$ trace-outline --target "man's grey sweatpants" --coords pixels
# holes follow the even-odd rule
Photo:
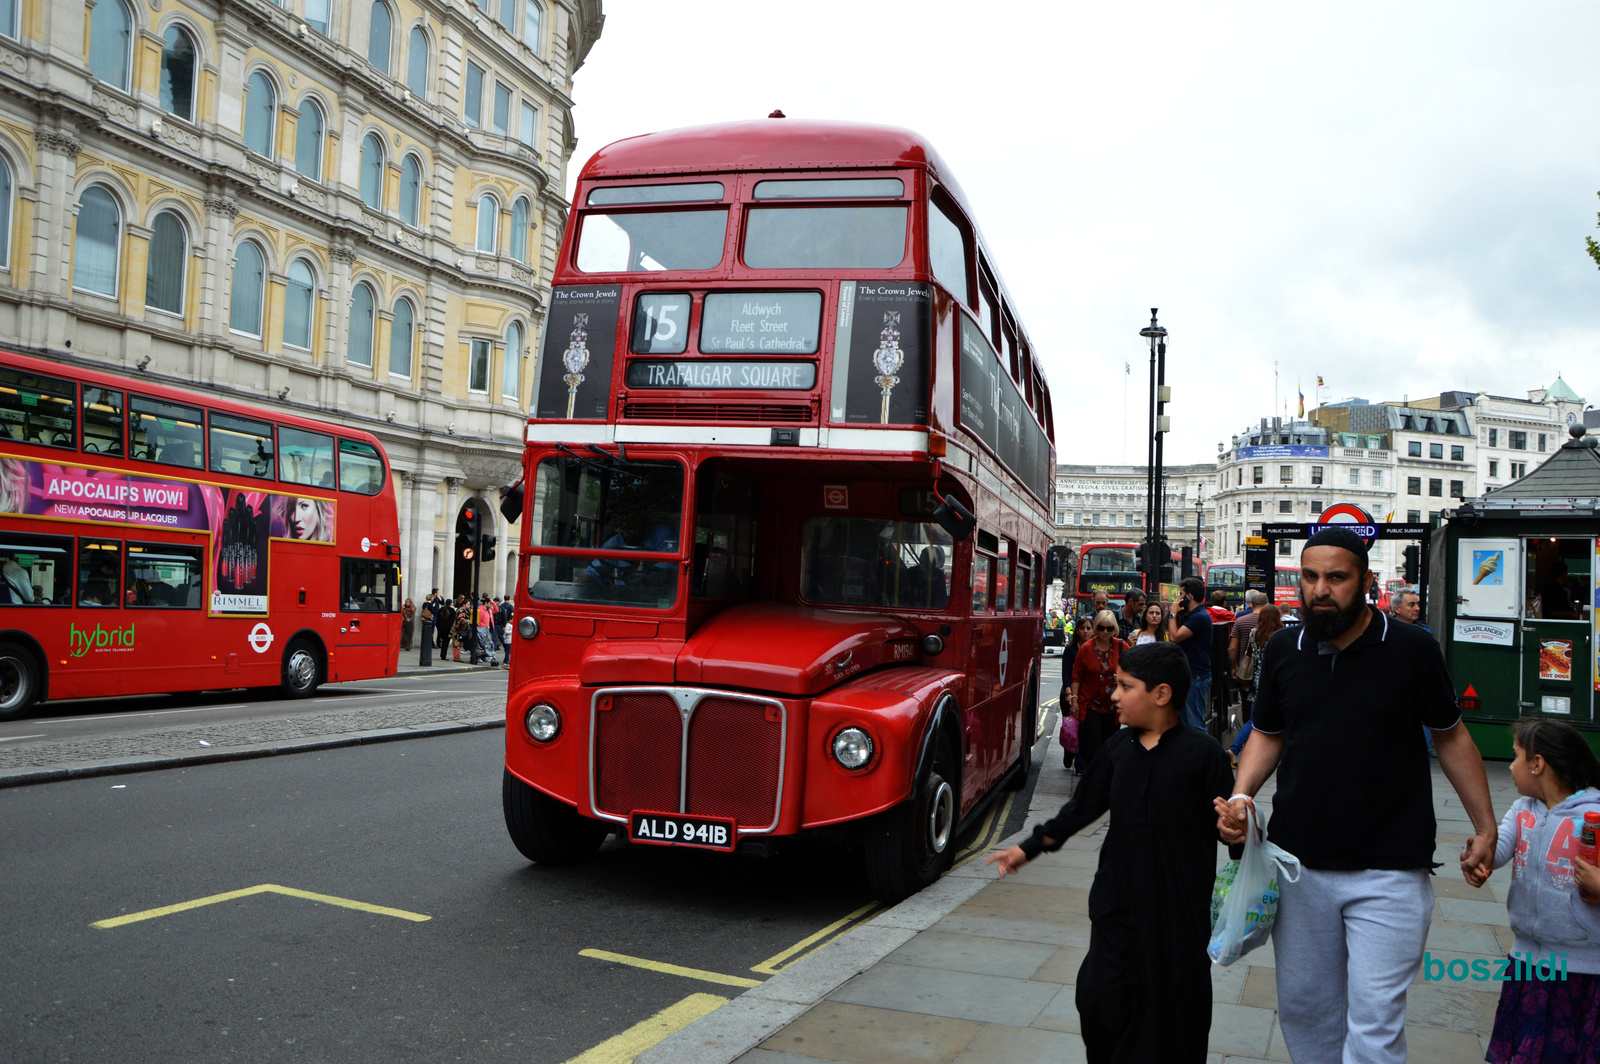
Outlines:
[[[1298,882],[1281,881],[1280,905],[1273,935],[1280,1026],[1291,1058],[1298,1064],[1403,1064],[1407,1057],[1404,1031],[1406,994],[1422,961],[1435,898],[1427,870],[1329,871],[1302,869]]]

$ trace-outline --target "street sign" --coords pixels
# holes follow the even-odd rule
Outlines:
[[[1415,538],[1428,535],[1430,531],[1429,525],[1419,524],[1380,523],[1359,524],[1349,523],[1269,524],[1262,527],[1262,537],[1275,538],[1309,539],[1325,528],[1332,527],[1342,528],[1353,532],[1369,542],[1379,538]]]

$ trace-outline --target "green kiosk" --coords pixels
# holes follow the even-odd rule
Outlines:
[[[1432,537],[1427,598],[1428,620],[1439,639],[1459,694],[1464,717],[1484,757],[1511,759],[1513,752],[1507,724],[1526,715],[1561,719],[1581,730],[1600,753],[1600,604],[1594,578],[1600,563],[1600,452],[1582,425],[1569,425],[1570,438],[1544,463],[1520,479],[1446,513],[1446,526]]]

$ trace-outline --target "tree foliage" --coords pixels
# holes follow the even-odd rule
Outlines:
[[[1592,237],[1586,237],[1587,251],[1589,255],[1596,263],[1600,268],[1600,244]],[[1600,218],[1599,214],[1596,218]]]

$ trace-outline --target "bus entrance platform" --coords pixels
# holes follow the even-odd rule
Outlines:
[[[1017,874],[1000,881],[977,853],[938,882],[639,1054],[635,1064],[878,1064],[912,1062],[958,1064],[1083,1062],[1074,984],[1089,941],[1087,898],[1107,826],[1105,817],[1052,854],[1044,854]],[[1433,959],[1494,962],[1507,956],[1512,943],[1505,901],[1511,877],[1508,864],[1479,891],[1464,883],[1454,862],[1471,825],[1436,760],[1432,766],[1440,870],[1434,880],[1436,899],[1427,947]],[[1227,967],[1212,967],[1213,1009],[1208,1064],[1290,1060],[1278,1024],[1273,950],[1270,943]],[[1497,982],[1426,981],[1421,972],[1408,993],[1407,1057],[1414,1064],[1483,1060],[1501,988]],[[1052,720],[1027,825],[1048,819],[1070,795],[1074,781],[1064,769]],[[1517,795],[1506,762],[1487,764],[1494,809],[1501,815]],[[1260,795],[1263,812],[1269,812],[1273,782]],[[1020,833],[997,844],[1004,848],[1025,837]]]

